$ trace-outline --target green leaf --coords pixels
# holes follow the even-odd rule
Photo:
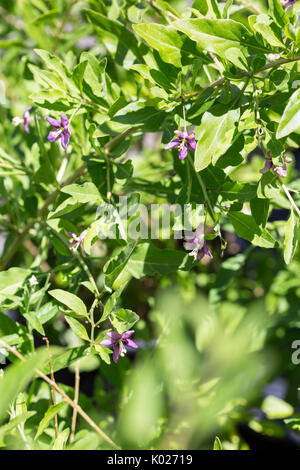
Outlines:
[[[289,21],[288,17],[283,8],[280,2],[280,0],[269,0],[269,8],[271,16],[275,21],[279,27],[283,28],[285,25],[289,23]]]
[[[35,312],[30,312],[23,314],[23,315],[30,324],[33,330],[34,328],[39,333],[44,336],[45,334],[44,328],[43,327],[40,321]]]
[[[30,275],[31,271],[21,268],[17,268],[13,267],[5,271],[0,272],[0,298],[9,295],[15,294],[19,288],[23,285],[26,278]]]
[[[121,274],[127,263],[133,251],[136,246],[136,242],[132,242],[125,247],[119,254],[111,259],[104,267],[103,271],[105,275],[105,286],[111,289],[113,288],[114,290],[118,288],[122,278]]]
[[[0,403],[0,423],[4,419],[10,403],[14,401],[20,391],[24,390],[35,375],[35,368],[40,368],[49,356],[49,351],[45,348],[40,348],[38,351],[23,361],[20,361],[15,364],[8,366],[5,370],[5,374],[0,381],[0,394],[1,398]]]
[[[300,131],[300,88],[298,88],[291,96],[284,110],[283,114],[279,123],[276,135],[277,139],[281,139],[281,138],[285,137],[295,131]]]
[[[132,326],[139,320],[139,316],[134,312],[132,310],[126,309],[121,309],[116,312],[113,312],[111,316],[112,316],[112,324],[117,331],[121,334],[131,329]]]
[[[36,414],[36,411],[30,411],[21,414],[10,420],[7,424],[3,425],[0,429],[0,446],[4,446],[3,439],[6,433],[11,431],[12,430],[17,426],[24,423],[31,417]]]
[[[254,198],[250,200],[250,206],[252,215],[254,218],[257,224],[262,226],[263,227],[266,225],[268,217],[269,211],[270,202],[269,199],[266,199]]]
[[[83,86],[82,84],[83,78],[88,61],[85,61],[78,63],[73,72],[73,79],[79,90],[80,90],[81,94],[83,93]]]
[[[61,189],[61,191],[68,194],[72,196],[72,199],[77,200],[75,201],[79,203],[98,202],[102,202],[102,198],[99,193],[96,187],[92,182],[86,182],[82,184],[73,184],[65,186]]]
[[[65,316],[65,318],[68,323],[75,334],[75,335],[84,340],[85,340],[89,341],[89,337],[85,328],[80,322],[73,318],[68,316]]]
[[[271,17],[265,14],[259,15],[254,15],[250,17],[249,22],[252,28],[256,31],[261,34],[264,40],[268,42],[271,46],[278,47],[284,47],[284,43],[283,43],[281,30],[272,19]]]
[[[213,450],[223,450],[222,444],[218,436],[216,436],[215,439],[213,447]]]
[[[189,38],[193,40],[204,50],[216,53],[216,54],[226,58],[231,48],[240,50],[240,57],[237,66],[240,67],[240,62],[242,57],[242,62],[247,63],[245,56],[247,53],[246,45],[249,45],[245,39],[248,34],[248,31],[242,24],[230,19],[214,19],[201,18],[199,19],[186,19],[177,21],[171,24],[173,27],[186,34]],[[234,61],[234,57],[228,58],[228,60]]]
[[[87,346],[83,344],[83,346],[67,349],[60,354],[52,358],[52,363],[53,371],[56,372],[67,367],[79,359],[86,356]],[[50,374],[50,368],[48,363],[42,370],[46,374]]]
[[[81,203],[78,202],[77,199],[73,197],[68,197],[70,198],[65,199],[55,210],[49,213],[48,218],[49,219],[57,218],[67,214],[75,210],[79,207]]]
[[[84,12],[88,20],[92,25],[113,35],[123,44],[130,50],[139,58],[142,58],[140,53],[137,39],[134,34],[130,31],[121,23],[108,17],[96,12],[89,9],[84,9]]]
[[[153,48],[158,51],[161,57],[164,61],[173,65],[176,67],[182,67],[181,56],[181,49],[183,45],[184,40],[177,31],[176,31],[170,26],[166,26],[158,24],[152,23],[140,23],[133,26],[134,31],[138,34]]]
[[[267,415],[268,419],[280,419],[285,418],[292,415],[294,411],[293,407],[289,404],[283,400],[275,396],[271,395],[268,395],[264,400],[261,407],[265,414]]]
[[[88,316],[87,310],[85,305],[81,299],[75,295],[64,290],[59,289],[55,289],[48,292],[50,295],[60,302],[67,306],[70,310],[74,312],[78,315],[86,317]]]
[[[67,402],[63,401],[55,405],[50,406],[46,412],[42,420],[40,421],[37,432],[34,439],[36,440],[48,427],[50,423],[58,413],[68,405]]]
[[[270,233],[265,230],[266,229],[262,230],[257,224],[252,216],[245,214],[241,212],[235,212],[233,211],[228,214],[229,219],[238,235],[246,240],[251,241],[254,245],[266,248],[272,248],[276,245],[276,240],[272,237]]]
[[[53,450],[63,450],[66,444],[70,432],[69,428],[66,428],[64,431],[60,432],[53,445]]]
[[[198,139],[195,157],[195,167],[196,171],[200,171],[207,167],[211,162],[216,165],[217,159],[228,150],[232,142],[232,140],[236,127],[236,123],[239,118],[239,109],[229,111],[225,114],[220,116],[216,116],[208,112],[204,113],[199,130],[197,134]]]
[[[291,210],[289,219],[285,225],[284,251],[284,260],[286,264],[289,264],[293,258],[297,247],[299,235],[298,231],[299,229],[298,219],[295,216],[293,210]]]
[[[186,252],[182,251],[163,249],[159,249],[148,243],[142,243],[135,248],[125,268],[125,271],[129,272],[132,276],[138,279],[148,275],[153,275],[157,273],[165,275],[178,270],[190,270],[195,264],[194,260]]]

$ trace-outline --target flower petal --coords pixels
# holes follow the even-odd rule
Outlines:
[[[47,122],[54,127],[60,127],[60,125],[59,121],[51,117],[46,117]]]
[[[69,131],[67,132],[63,132],[61,135],[61,144],[64,150],[66,150],[70,137],[70,133]]]
[[[114,344],[114,341],[110,339],[107,339],[102,341],[98,344],[105,346],[110,346]]]
[[[107,336],[108,336],[115,342],[121,339],[122,335],[116,332],[112,331],[111,332],[107,332]]]
[[[119,357],[120,353],[120,345],[121,344],[117,343],[114,345],[113,354],[113,359],[115,363],[118,362]]]
[[[133,340],[129,339],[125,341],[126,346],[127,346],[133,349],[138,349],[138,346],[137,345]]]
[[[283,166],[276,166],[274,169],[274,170],[278,175],[282,177],[286,177],[287,175],[287,168],[285,163]]]
[[[134,334],[134,330],[130,330],[122,334],[122,339],[127,339]]]
[[[50,131],[47,138],[48,138],[48,141],[52,142],[56,141],[61,137],[61,133],[59,133],[55,130],[56,131],[52,130],[54,131]]]
[[[179,159],[181,160],[185,159],[188,153],[188,148],[186,145],[182,148],[183,149],[179,151]]]
[[[194,138],[193,140],[189,141],[188,144],[188,148],[192,150],[193,151],[195,151],[197,146],[197,144]]]
[[[173,140],[168,144],[165,146],[165,150],[172,149],[170,148],[178,147],[180,145],[181,141],[179,139],[175,139]]]
[[[61,116],[61,126],[66,130],[64,131],[68,131],[68,127],[69,123],[67,116],[64,114],[62,115]]]
[[[264,167],[260,170],[260,173],[264,174],[271,170],[271,169],[273,166],[273,164],[271,160],[266,160],[265,163]]]

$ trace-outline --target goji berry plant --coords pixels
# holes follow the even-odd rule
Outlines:
[[[205,0],[185,1],[137,0],[4,0],[0,2],[0,143],[1,193],[0,218],[2,254],[0,260],[0,448],[9,449],[248,449],[247,430],[280,439],[290,429],[299,448],[297,408],[300,291],[299,226],[300,210],[299,149],[300,137],[300,2],[289,0]],[[279,379],[280,393],[274,389]]]

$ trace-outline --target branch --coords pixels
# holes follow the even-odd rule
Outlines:
[[[300,56],[296,56],[290,59],[286,58],[278,59],[279,60],[269,62],[258,71],[257,74],[274,67],[278,67],[282,65],[298,61],[300,60]],[[183,99],[190,99],[202,93],[205,89],[221,85],[226,81],[226,77],[221,77],[223,78],[218,79],[203,86],[200,90],[187,94],[183,96]],[[234,78],[236,79],[241,79],[245,77],[250,76],[248,72],[243,72],[241,73]]]
[[[34,368],[37,375],[38,375],[58,392],[63,398],[72,408],[77,410],[77,411],[88,424],[106,441],[116,449],[120,449],[96,424],[84,411],[81,407],[77,404],[57,385],[55,381],[53,381],[46,375],[38,369]],[[0,339],[0,344],[8,350],[22,361],[24,361],[25,357],[19,353],[15,347],[12,347]]]

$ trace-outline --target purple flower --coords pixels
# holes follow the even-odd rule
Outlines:
[[[280,0],[281,5],[287,9],[296,3],[296,0]]]
[[[292,159],[288,157],[284,156],[283,155],[284,165],[280,166],[274,164],[272,160],[272,156],[270,152],[267,152],[266,157],[264,168],[260,170],[260,173],[264,174],[268,172],[272,169],[278,176],[285,177],[287,176],[287,168],[286,164],[292,162]]]
[[[55,129],[49,132],[48,137],[48,141],[53,142],[59,140],[57,139],[61,139],[61,144],[64,150],[66,149],[70,138],[71,133],[69,129],[69,122],[67,116],[63,114],[62,116],[61,114],[61,120],[60,122],[57,120],[53,118],[49,117],[46,118],[47,122],[55,128]]]
[[[206,239],[205,241],[204,235],[203,224],[200,224],[197,228],[195,232],[192,232],[185,238],[186,242],[184,242],[184,248],[189,251],[190,251],[189,255],[194,257],[194,259],[199,261],[206,255],[212,259],[213,257],[211,253],[206,244]]]
[[[14,126],[18,126],[19,124],[23,123],[23,127],[26,133],[28,133],[30,132],[29,127],[29,123],[33,121],[34,120],[32,116],[31,118],[29,111],[31,110],[32,106],[28,106],[25,110],[23,114],[23,119],[22,119],[19,117],[14,117],[12,121],[12,122]]]
[[[80,245],[83,253],[84,255],[83,245],[87,230],[84,230],[78,237],[75,233],[69,232],[67,232],[67,234],[71,239],[70,249],[73,251],[77,251],[77,250]]]
[[[178,147],[179,153],[179,159],[182,160],[186,158],[189,149],[195,152],[196,148],[195,134],[193,131],[193,133],[189,135],[184,133],[177,130],[174,133],[177,137],[174,139],[168,144],[165,146],[165,150],[173,148]]]
[[[100,345],[107,346],[113,346],[113,359],[115,363],[119,360],[119,356],[124,357],[127,351],[125,346],[135,349],[139,348],[133,340],[129,339],[135,331],[133,329],[122,334],[115,332],[108,332],[107,335],[110,338],[101,342],[100,341]]]
[[[32,122],[33,120],[32,116],[31,118],[29,112],[31,110],[32,106],[28,106],[25,110],[23,114],[23,127],[26,133],[29,133],[29,122]]]

